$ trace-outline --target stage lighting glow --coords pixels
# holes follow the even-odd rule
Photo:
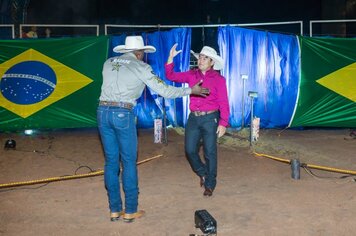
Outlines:
[[[24,131],[25,135],[32,135],[34,132],[34,130],[28,129],[30,130],[26,130]]]
[[[248,75],[244,74],[241,74],[241,78],[244,80],[247,80],[248,79]]]

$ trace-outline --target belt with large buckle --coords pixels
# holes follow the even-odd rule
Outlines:
[[[196,116],[202,116],[210,114],[217,112],[217,110],[213,110],[211,111],[192,111],[192,115],[193,114]]]
[[[99,105],[106,106],[118,107],[128,109],[132,110],[131,109],[133,108],[133,104],[125,102],[119,102],[105,101],[101,101],[100,100]]]

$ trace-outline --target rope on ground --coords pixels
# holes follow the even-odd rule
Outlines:
[[[47,178],[43,179],[26,181],[1,184],[0,185],[0,189],[4,188],[22,186],[26,185],[30,185],[44,183],[59,181],[73,179],[83,178],[96,176],[105,174],[103,170],[98,170],[100,171],[96,171],[89,173],[83,174],[79,174],[64,176]],[[162,154],[137,162],[137,165],[139,165],[158,158],[164,156]]]
[[[356,175],[356,171],[350,170],[341,169],[330,167],[321,166],[317,165],[302,163],[300,165],[301,167],[305,167],[322,170],[333,172],[348,174],[352,175]],[[282,162],[290,164],[292,160],[276,157],[265,154],[257,153],[258,152],[253,152],[254,155],[258,156],[265,157]]]

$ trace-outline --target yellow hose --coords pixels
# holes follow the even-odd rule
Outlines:
[[[54,177],[43,179],[27,181],[17,182],[10,183],[0,184],[0,189],[3,188],[13,187],[26,185],[30,185],[44,183],[52,182],[57,181],[73,179],[89,177],[91,177],[105,174],[103,170],[99,170],[101,171],[97,171],[85,174],[80,174],[65,176],[58,177]],[[137,162],[137,165],[139,165],[157,158],[160,157],[164,156],[162,155],[159,155]]]
[[[329,167],[319,166],[317,165],[307,164],[301,167],[306,167],[316,169],[329,171],[334,172],[348,174],[352,175],[356,175],[356,171],[340,169]]]
[[[27,181],[8,183],[4,184],[0,184],[0,189],[3,188],[13,187],[26,185],[30,185],[58,181],[81,178],[90,177],[101,175],[103,175],[104,171],[100,170],[101,171],[97,171],[85,174],[79,174],[67,176],[55,177],[48,178],[44,179]],[[356,175],[356,171],[340,169],[336,168],[328,167],[302,163],[300,167],[305,167],[322,170],[353,175]],[[253,152],[254,155],[262,157],[266,157],[274,160],[290,164],[291,160],[287,159],[276,157],[270,155]],[[137,162],[137,165],[139,165],[157,158],[162,156],[164,155],[158,155],[153,157]]]
[[[271,155],[262,154],[254,152],[252,153],[255,154],[257,156],[267,157],[268,158],[282,162],[284,162],[290,164],[290,160],[276,157],[270,156]]]
[[[352,175],[356,175],[356,171],[340,169],[329,167],[315,165],[311,164],[301,163],[301,167],[306,167],[316,169],[323,170],[340,173],[348,174]],[[256,156],[260,156],[265,157],[282,162],[284,162],[290,164],[291,161],[290,160],[276,157],[264,154],[256,153],[258,152],[253,152]]]

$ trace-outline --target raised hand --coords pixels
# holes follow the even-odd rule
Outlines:
[[[178,45],[177,43],[173,45],[170,51],[169,58],[168,56],[167,64],[169,64],[173,62],[173,58],[177,55],[182,52],[182,50],[178,50],[178,52],[176,49]]]

